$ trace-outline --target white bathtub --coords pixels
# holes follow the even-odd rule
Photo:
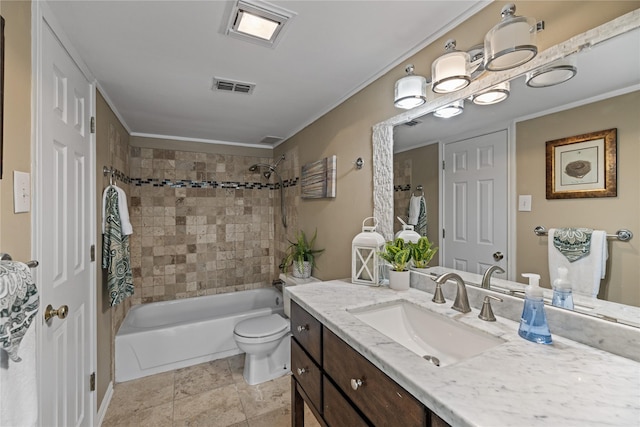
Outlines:
[[[283,314],[283,295],[273,289],[257,289],[246,291],[139,305],[132,307],[126,316],[115,338],[115,356],[116,382],[122,382],[149,375],[172,370],[241,353],[236,344],[233,335],[234,326],[243,319],[275,313]]]

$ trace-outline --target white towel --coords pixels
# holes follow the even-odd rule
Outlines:
[[[409,209],[408,214],[408,219],[407,223],[411,225],[417,225],[420,213],[420,206],[421,196],[414,196],[412,195],[410,199]]]
[[[126,193],[120,187],[113,185],[115,186],[109,186],[104,190],[103,195],[102,220],[102,233],[105,234],[105,221],[106,217],[105,213],[106,205],[106,200],[107,192],[109,188],[115,188],[118,194],[118,207],[120,215],[120,219],[121,229],[123,235],[131,235],[133,232],[132,223],[131,225],[128,209]]]
[[[563,267],[567,268],[568,272],[567,280],[572,284],[572,292],[583,295],[595,298],[599,291],[601,280],[605,278],[606,274],[606,262],[608,257],[608,253],[606,232],[601,230],[594,230],[591,237],[590,254],[574,262],[570,262],[554,245],[553,240],[555,229],[550,229],[548,233],[548,250],[549,270],[551,285],[558,277],[558,268]]]
[[[36,330],[35,326],[28,329],[22,340],[20,347],[21,362],[13,363],[6,352],[0,350],[0,426],[12,426],[29,427],[37,425],[38,409],[38,400],[36,370]]]

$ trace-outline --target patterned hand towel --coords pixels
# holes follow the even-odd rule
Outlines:
[[[29,267],[23,263],[12,261],[0,261],[0,347],[7,352],[12,361],[18,362],[22,360],[17,354],[21,342],[29,327],[38,311],[39,303],[38,289],[32,279]]]
[[[416,232],[422,236],[427,236],[427,217],[426,200],[422,195],[420,198],[419,211],[418,220],[415,229]]]
[[[553,243],[557,250],[561,252],[570,262],[574,262],[590,254],[591,238],[593,231],[592,229],[584,228],[559,228],[561,229],[556,229],[553,235]]]
[[[130,249],[128,236],[122,232],[121,218],[118,206],[118,191],[113,187],[109,187],[105,200],[106,204],[104,209],[105,215],[105,231],[103,235],[102,268],[107,269],[107,286],[110,297],[111,306],[115,306],[134,293],[134,288],[131,268],[130,265]]]

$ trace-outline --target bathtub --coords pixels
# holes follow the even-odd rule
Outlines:
[[[274,289],[257,289],[245,291],[138,305],[131,308],[127,314],[115,338],[115,377],[117,383],[242,353],[236,345],[233,335],[234,328],[237,323],[248,318],[276,313],[283,314],[283,295]]]

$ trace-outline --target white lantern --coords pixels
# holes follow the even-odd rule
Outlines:
[[[352,242],[352,283],[374,286],[381,285],[384,275],[380,273],[383,265],[377,253],[384,250],[385,240],[383,236],[375,231],[378,224],[377,220],[373,217],[368,217],[363,221],[362,232],[355,236]],[[373,220],[373,226],[368,226],[364,224],[369,220]]]

